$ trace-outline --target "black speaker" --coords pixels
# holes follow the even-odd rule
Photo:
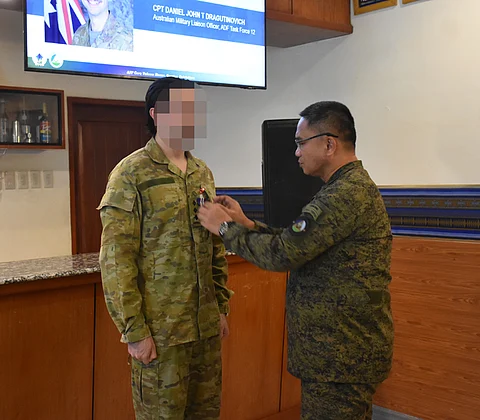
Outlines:
[[[294,141],[298,119],[265,120],[262,125],[262,147],[263,151],[262,162],[263,193],[264,207],[264,220],[271,227],[285,227],[291,224],[301,213],[302,209],[320,189],[325,183],[319,178],[305,175],[298,164],[298,159],[295,155],[296,145]]]

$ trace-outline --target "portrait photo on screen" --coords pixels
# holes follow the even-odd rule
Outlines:
[[[57,0],[46,0],[45,5],[46,9],[45,18],[45,42],[97,48],[111,49],[123,51],[133,51],[133,0],[69,0],[65,1]]]
[[[80,75],[117,77],[141,79],[153,79],[171,76],[200,83],[266,89],[266,71],[265,0],[25,0],[24,22],[25,56],[25,70]]]

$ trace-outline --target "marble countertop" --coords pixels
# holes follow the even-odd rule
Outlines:
[[[0,285],[32,281],[79,275],[100,272],[100,268],[98,260],[98,253],[90,253],[88,254],[80,254],[76,255],[35,259],[17,261],[0,263]]]
[[[56,278],[101,272],[98,260],[98,253],[89,253],[76,255],[24,260],[0,263],[0,285]],[[227,251],[227,256],[236,255]]]

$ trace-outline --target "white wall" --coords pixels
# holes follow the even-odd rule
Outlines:
[[[259,128],[265,118],[293,117],[307,105],[320,100],[339,100],[347,104],[355,117],[359,136],[358,153],[376,182],[381,185],[462,184],[480,183],[480,142],[478,138],[480,119],[480,32],[478,28],[480,0],[429,0],[353,17],[354,33],[348,36],[283,50],[271,50],[269,58],[269,87],[267,93],[237,93],[216,89],[208,94],[212,106],[216,110],[215,119],[211,118],[209,143],[198,147],[196,152],[207,157],[221,185],[261,185],[260,164],[261,154]],[[227,158],[230,164],[223,164]]]
[[[306,106],[318,100],[338,100],[347,103],[356,119],[359,137],[357,153],[379,185],[479,184],[480,143],[477,139],[480,105],[480,67],[478,19],[480,15],[480,2],[476,0],[429,0],[353,17],[354,35],[288,49],[268,49],[268,91],[249,91],[226,88],[206,88],[209,102],[209,139],[196,144],[196,154],[207,162],[214,172],[218,187],[261,186],[261,143],[260,126],[264,119],[294,117]],[[70,230],[68,168],[68,154],[66,150],[29,154],[8,154],[0,158],[0,170],[54,170],[55,189],[0,191],[0,261],[70,254]],[[0,85],[65,89],[65,96],[82,96],[119,99],[142,100],[149,82],[30,73],[23,71],[23,50],[22,17],[20,13],[0,10]]]

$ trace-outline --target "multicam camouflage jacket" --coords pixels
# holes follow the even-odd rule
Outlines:
[[[116,20],[114,16],[110,13],[106,23],[102,31],[92,44],[90,41],[90,36],[89,32],[90,24],[90,19],[85,24],[78,28],[74,35],[72,43],[74,45],[98,48],[113,49],[125,51],[133,51],[133,35],[132,31],[127,30],[123,24]]]
[[[223,237],[226,248],[262,268],[274,271],[291,271],[287,286],[288,369],[293,375],[305,380],[351,383],[374,383],[382,381],[388,376],[391,366],[394,334],[388,286],[391,280],[390,265],[392,237],[390,223],[380,192],[363,167],[361,161],[355,161],[340,168],[303,209],[301,215],[286,229],[270,228],[256,221],[256,230],[249,230],[238,224],[233,223]]]
[[[183,173],[169,161],[155,140],[151,139],[146,146],[123,159],[111,172],[105,193],[99,206],[103,228],[101,241],[100,260],[102,279],[107,308],[122,336],[121,342],[135,342],[152,335],[157,347],[176,345],[218,335],[220,314],[230,312],[228,303],[231,293],[226,287],[227,275],[227,263],[223,243],[201,226],[196,217],[201,187],[205,189],[204,198],[213,199],[215,192],[213,175],[204,163],[187,152],[188,160],[187,173]]]

